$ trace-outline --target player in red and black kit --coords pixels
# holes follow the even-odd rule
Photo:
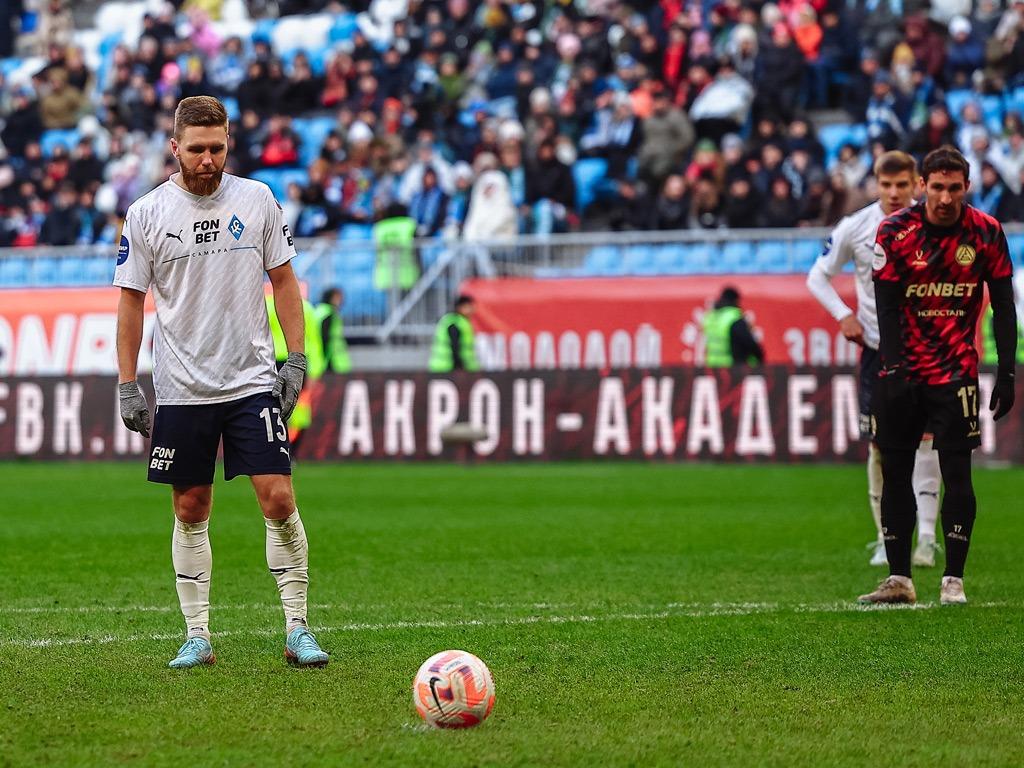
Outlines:
[[[969,186],[967,161],[956,149],[946,146],[927,154],[922,165],[923,201],[887,217],[878,228],[873,269],[880,335],[881,372],[873,403],[873,428],[883,461],[882,523],[890,574],[874,592],[858,598],[865,603],[915,603],[916,594],[911,577],[911,544],[917,509],[911,482],[915,453],[926,423],[932,424],[945,490],[940,517],[946,543],[946,567],[940,590],[941,604],[964,603],[963,572],[976,512],[971,474],[971,451],[981,444],[978,410],[978,354],[974,345],[976,326],[983,304],[983,283],[988,286],[999,367],[989,406],[997,421],[1013,407],[1016,322],[1012,284],[1012,264],[1000,222],[963,202]]]

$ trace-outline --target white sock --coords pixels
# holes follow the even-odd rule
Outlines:
[[[285,520],[266,519],[266,554],[268,566],[277,583],[286,619],[286,628],[289,632],[297,626],[306,626],[308,573],[308,545],[303,525],[297,509]]]
[[[176,586],[182,613],[186,623],[188,637],[201,636],[209,640],[209,598],[212,567],[212,553],[208,533],[209,520],[199,523],[184,523],[176,518],[172,539],[172,561],[176,575]]]
[[[883,482],[881,453],[873,441],[869,446],[869,453],[867,461],[868,491],[870,505],[877,532],[877,540],[882,543],[883,539],[881,516],[881,501]]]
[[[935,532],[939,509],[940,471],[938,453],[932,448],[932,439],[922,440],[916,453],[913,477],[913,486],[917,502],[918,540],[925,539],[935,540]]]

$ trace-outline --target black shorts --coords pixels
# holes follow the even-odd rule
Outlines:
[[[915,450],[926,430],[934,434],[934,448],[938,450],[971,450],[981,445],[978,380],[964,380],[941,385],[910,384],[888,378],[877,379],[874,389],[872,425],[875,440],[881,450]]]
[[[872,437],[871,419],[872,411],[872,395],[878,379],[878,374],[880,367],[880,355],[878,350],[868,347],[864,347],[861,353],[860,362],[858,396],[859,404],[859,423],[861,438],[868,439]]]
[[[224,403],[191,405],[159,405],[156,410],[152,436],[148,475],[149,481],[184,486],[207,485],[213,483],[219,443],[223,437],[225,479],[230,480],[239,475],[291,474],[290,448],[286,427],[280,416],[280,402],[268,392]]]

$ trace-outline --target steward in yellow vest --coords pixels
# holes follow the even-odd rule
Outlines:
[[[479,367],[475,352],[473,328],[470,319],[474,310],[474,301],[471,296],[461,295],[455,300],[454,311],[446,314],[441,318],[436,328],[428,368],[432,372],[450,372],[455,370],[478,371]]]
[[[415,220],[405,214],[404,208],[398,204],[388,208],[383,217],[373,225],[373,237],[376,247],[376,265],[374,273],[374,285],[378,290],[389,291],[396,288],[402,291],[407,291],[413,287],[420,277],[420,268],[414,245],[415,236],[417,225]]]
[[[321,301],[315,308],[315,314],[319,329],[321,342],[328,369],[337,373],[347,373],[351,371],[351,362],[344,334],[343,321],[340,310],[343,303],[343,294],[340,288],[334,287],[325,291],[322,296]]]
[[[711,368],[730,367],[746,362],[752,364],[761,364],[764,360],[764,350],[753,336],[739,306],[740,293],[733,287],[726,287],[722,291],[713,309],[705,314],[703,324],[706,347],[706,366]]]

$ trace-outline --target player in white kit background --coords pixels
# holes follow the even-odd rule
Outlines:
[[[218,445],[223,440],[224,477],[249,476],[265,520],[267,564],[278,585],[286,622],[285,656],[292,664],[323,667],[329,659],[307,627],[308,546],[291,479],[290,449],[285,424],[297,400],[305,376],[304,321],[299,287],[290,263],[296,252],[281,209],[265,184],[224,173],[228,142],[228,118],[223,105],[211,96],[186,97],[178,104],[170,147],[181,171],[131,205],[126,215],[113,284],[121,288],[117,336],[120,412],[126,427],[147,436],[153,423],[148,480],[171,485],[175,520],[172,538],[172,560],[188,637],[169,666],[187,668],[215,662],[209,625],[209,600],[212,558],[208,529]],[[148,404],[136,380],[146,292],[152,288],[156,314],[153,350],[156,411],[151,423]],[[289,352],[286,363],[277,372],[264,295],[264,275],[269,276]]]
[[[885,217],[913,203],[913,195],[918,182],[916,163],[912,156],[893,150],[878,157],[874,167],[879,196],[878,201],[842,219],[836,226],[809,274],[807,284],[811,292],[839,323],[843,337],[862,346],[859,383],[861,436],[870,440],[871,397],[879,370],[879,334],[872,274],[875,238],[879,226]],[[926,434],[917,452],[913,480],[918,516],[918,540],[912,563],[917,566],[934,566],[936,545],[935,535],[940,485],[939,461],[930,436]],[[880,450],[870,441],[867,468],[869,501],[877,531],[877,539],[871,545],[871,565],[882,566],[887,564],[881,520],[882,471]],[[847,305],[832,286],[832,281],[851,261],[854,265],[857,302],[856,312]]]

